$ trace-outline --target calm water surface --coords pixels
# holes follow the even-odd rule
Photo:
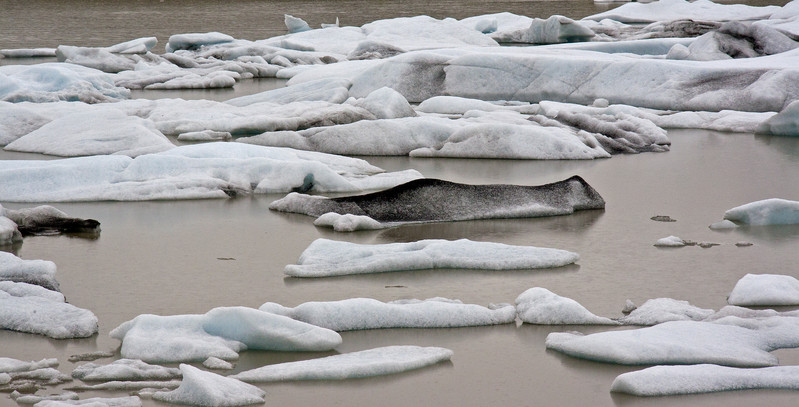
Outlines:
[[[670,131],[672,152],[620,156],[596,161],[517,161],[365,157],[386,170],[417,169],[427,176],[469,183],[507,183],[535,185],[581,175],[605,197],[607,209],[554,218],[480,221],[406,226],[393,229],[342,234],[314,227],[310,217],[268,211],[268,205],[282,194],[221,200],[116,203],[112,202],[56,204],[69,215],[100,220],[103,230],[97,240],[66,236],[26,238],[22,245],[3,248],[25,258],[55,261],[62,290],[72,304],[92,310],[100,320],[100,335],[89,339],[60,341],[0,330],[0,355],[29,360],[56,356],[61,362],[60,371],[69,373],[76,365],[67,361],[69,355],[99,350],[117,350],[119,342],[108,337],[108,331],[137,315],[203,313],[216,306],[258,306],[268,301],[294,306],[306,301],[369,297],[386,300],[443,296],[471,303],[511,302],[528,287],[541,286],[576,300],[597,314],[617,318],[627,298],[639,304],[650,298],[672,297],[706,308],[721,308],[736,281],[746,273],[775,273],[799,276],[796,266],[799,226],[744,228],[722,233],[706,228],[732,206],[772,197],[799,200],[799,139],[697,131]],[[609,385],[618,374],[639,368],[582,361],[544,349],[547,333],[568,330],[594,332],[607,328],[512,326],[346,332],[338,353],[402,344],[448,347],[455,352],[451,363],[393,376],[336,382],[266,384],[267,405],[426,406],[744,406],[757,405],[796,406],[799,395],[786,391],[754,391],[660,398],[640,398],[610,394]],[[458,17],[501,11],[544,17],[556,13],[578,18],[610,7],[585,1],[502,2],[268,1],[1,1],[0,48],[55,46],[59,44],[107,45],[142,36],[157,35],[162,44],[172,33],[220,31],[242,38],[257,39],[282,34],[282,13],[296,14],[314,25],[340,17],[342,24],[357,25],[380,18],[423,14]],[[321,237],[363,243],[390,243],[432,238],[479,240],[567,249],[581,254],[579,264],[558,269],[523,271],[428,270],[312,280],[285,278],[283,272],[313,240]],[[244,82],[235,90],[140,93],[135,96],[223,99],[282,85],[278,82]],[[267,364],[329,355],[333,353],[289,353],[244,351],[235,372]],[[722,243],[712,248],[658,249],[651,244],[669,234],[692,240]],[[776,351],[783,365],[799,364],[799,350]],[[0,159],[39,159],[41,155],[0,152]],[[649,220],[653,215],[670,215],[678,222],[662,223]],[[81,397],[120,396],[125,392],[84,393]],[[752,247],[735,247],[737,241],[752,241]],[[17,405],[0,394],[0,405]],[[3,204],[12,209],[31,205]],[[162,405],[147,399],[145,405]]]

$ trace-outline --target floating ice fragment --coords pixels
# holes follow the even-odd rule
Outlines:
[[[547,325],[618,325],[619,323],[613,320],[593,314],[577,302],[571,299],[557,295],[542,287],[535,287],[527,290],[515,299],[518,318],[525,323]]]
[[[687,246],[684,240],[674,235],[659,239],[655,242],[654,246],[661,247],[678,247]]]
[[[33,65],[12,65],[0,66],[0,100],[15,102],[30,101],[34,102],[77,101],[92,103],[116,101],[128,98],[130,94],[128,90],[115,85],[111,75],[98,70],[73,64],[61,63],[44,63]]]
[[[670,321],[701,321],[713,314],[715,310],[698,308],[685,301],[668,298],[649,299],[642,305],[633,310],[619,320],[622,324],[637,325],[654,325]]]
[[[148,364],[140,360],[128,359],[119,359],[109,364],[103,365],[92,363],[83,364],[74,369],[71,375],[73,378],[85,381],[128,381],[159,380],[168,380],[182,377],[179,369]]]
[[[318,217],[314,222],[314,226],[330,227],[337,232],[350,232],[358,230],[370,230],[387,228],[387,226],[367,216],[347,214],[342,215],[334,212],[329,212]]]
[[[787,275],[765,274],[745,274],[736,284],[729,296],[727,302],[732,305],[745,306],[774,306],[799,305],[799,280],[792,276]]]
[[[737,224],[750,225],[768,225],[795,224],[799,223],[799,201],[792,201],[783,199],[774,198],[753,202],[727,210],[724,215],[724,220],[729,220]]]
[[[181,364],[180,369],[183,374],[183,380],[180,387],[170,392],[157,392],[152,395],[154,399],[171,403],[184,404],[196,406],[213,406],[217,407],[236,406],[241,406],[264,403],[265,392],[258,388],[235,379],[222,376],[210,372],[206,372],[189,365]]]
[[[234,368],[234,364],[215,357],[210,357],[203,362],[203,366],[210,369],[226,370],[230,370]]]

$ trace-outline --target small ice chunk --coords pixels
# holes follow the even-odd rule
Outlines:
[[[631,394],[639,396],[665,396],[738,390],[778,389],[789,390],[799,390],[799,383],[796,379],[799,374],[799,366],[780,366],[751,369],[746,369],[706,364],[686,366],[656,366],[637,371],[622,374],[615,379],[611,386],[611,391]]]
[[[180,370],[146,363],[140,360],[128,359],[119,359],[110,364],[104,365],[89,363],[79,366],[73,370],[72,375],[73,378],[85,381],[130,381],[153,380],[168,380],[181,377]]]
[[[15,391],[10,394],[10,398],[11,398],[19,404],[34,404],[38,403],[42,401],[55,401],[76,400],[80,399],[77,393],[69,391],[63,393],[46,396],[40,396],[28,394],[24,395],[18,392],[19,391]]]
[[[767,134],[791,137],[799,137],[799,101],[793,101],[776,115],[771,117],[759,125],[755,131],[760,134]]]
[[[577,302],[571,299],[557,295],[542,287],[535,287],[527,290],[516,298],[517,316],[524,322],[532,324],[551,325],[596,325],[619,325],[616,321],[593,314]]]
[[[405,117],[413,117],[418,116],[403,95],[388,87],[383,87],[372,92],[363,99],[356,102],[356,105],[364,108],[372,113],[379,119],[391,119]]]
[[[746,241],[740,241],[735,243],[735,246],[740,247],[745,247],[752,246],[753,244],[753,243]]]
[[[231,133],[227,132],[216,131],[210,130],[205,130],[201,131],[189,132],[182,133],[178,135],[177,140],[182,141],[228,141],[232,139]]]
[[[564,250],[526,246],[514,246],[491,242],[477,242],[465,239],[451,241],[435,239],[406,243],[397,243],[377,245],[365,245],[317,238],[301,255],[297,265],[288,265],[285,270],[286,274],[295,277],[325,277],[341,275],[373,273],[409,270],[459,268],[497,270],[528,269],[561,267],[576,262],[579,258],[578,254]]]
[[[58,360],[54,358],[48,359],[43,359],[37,362],[35,361],[26,362],[24,361],[6,357],[0,357],[0,373],[21,372],[53,367],[57,367],[59,364]]]
[[[230,370],[234,368],[234,364],[218,358],[214,357],[210,357],[203,362],[203,366],[210,369],[226,370]]]
[[[14,222],[8,218],[0,214],[0,246],[6,245],[10,245],[14,243],[22,241],[22,237],[21,233],[18,229],[18,225]]]
[[[56,266],[53,262],[44,260],[24,260],[8,252],[0,251],[0,281],[5,281],[20,282],[37,285],[55,291],[59,291],[59,284],[55,278]]]
[[[167,53],[171,53],[178,50],[193,50],[205,46],[232,42],[236,39],[228,35],[217,32],[210,32],[206,33],[196,33],[178,34],[170,36],[165,47]]]
[[[347,214],[342,215],[334,212],[330,212],[319,216],[314,222],[314,226],[331,227],[337,232],[350,232],[358,230],[370,230],[387,228],[387,226],[367,216]]]
[[[751,225],[768,225],[795,224],[799,223],[799,201],[794,201],[775,198],[753,202],[730,209],[725,212],[724,219],[732,221],[738,224]]]
[[[661,247],[681,247],[686,245],[684,240],[674,235],[659,239],[655,242],[654,246]]]
[[[402,346],[389,346],[362,351],[337,355],[316,359],[270,365],[239,373],[231,377],[247,382],[266,382],[296,380],[341,380],[391,374],[417,369],[449,360],[454,352],[448,349],[436,347]]]
[[[73,64],[61,63],[44,63],[32,65],[12,65],[0,66],[0,99],[14,103],[26,101],[36,102],[77,101],[92,103],[116,101],[129,98],[130,94],[129,90],[115,85],[113,76],[102,71]]]
[[[725,219],[721,221],[713,223],[708,227],[712,230],[726,230],[733,229],[739,227],[734,222]]]
[[[637,306],[634,302],[629,299],[625,300],[625,305],[621,312],[626,315],[627,315],[634,311],[637,307]]]
[[[654,325],[669,321],[680,321],[691,320],[698,321],[703,320],[713,314],[715,310],[709,309],[703,309],[696,307],[685,301],[677,300],[669,298],[648,299],[643,305],[633,310],[627,315],[619,319],[619,322],[632,325]]]
[[[205,406],[216,406],[220,407],[233,406],[241,406],[264,403],[265,392],[259,388],[232,378],[225,377],[214,373],[204,371],[186,364],[181,364],[180,369],[183,374],[183,380],[180,387],[170,392],[157,392],[152,395],[154,399],[171,403]]]
[[[288,14],[284,14],[284,22],[286,26],[289,33],[296,33],[306,31],[310,31],[311,29],[307,22],[300,18]]]
[[[765,274],[745,274],[736,284],[728,298],[728,303],[732,305],[745,306],[774,306],[799,305],[799,280],[792,276],[787,275]]]

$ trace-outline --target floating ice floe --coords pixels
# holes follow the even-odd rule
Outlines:
[[[183,374],[183,379],[180,387],[170,392],[157,392],[152,395],[154,399],[171,403],[201,406],[216,406],[220,407],[231,406],[241,406],[264,403],[265,392],[259,388],[235,379],[204,371],[189,365],[181,364],[180,369]]]
[[[711,309],[703,309],[692,305],[688,302],[669,298],[658,298],[648,300],[642,305],[633,310],[627,315],[619,319],[619,322],[628,325],[655,325],[670,321],[700,321],[710,317],[715,311]]]
[[[74,369],[71,374],[73,378],[85,381],[118,381],[169,380],[181,377],[180,370],[146,363],[140,360],[130,359],[119,359],[109,364],[103,365],[92,363],[83,364]]]
[[[98,319],[91,311],[85,310],[64,302],[64,297],[58,293],[43,288],[39,286],[16,282],[4,281],[0,283],[0,329],[39,334],[58,339],[79,338],[93,336],[98,330]]]
[[[88,103],[93,103],[115,101],[128,98],[131,94],[127,89],[116,86],[111,75],[98,70],[77,65],[64,63],[44,63],[33,65],[8,65],[0,67],[0,100],[12,102],[30,101],[35,102],[70,101],[80,101]]]
[[[519,319],[525,323],[547,325],[619,325],[617,321],[595,315],[574,300],[557,295],[542,287],[535,287],[527,290],[516,298],[516,308]]]
[[[489,242],[477,242],[464,239],[455,241],[439,240],[425,240],[408,243],[398,243],[374,245],[366,245],[322,239],[317,239],[302,253],[296,265],[289,265],[284,269],[287,275],[295,277],[321,277],[409,270],[456,268],[496,270],[527,269],[560,267],[576,262],[579,258],[578,254],[564,250],[523,246],[515,246]]]
[[[734,311],[731,315],[712,316],[707,319],[713,322],[683,321],[666,322],[650,327],[633,330],[603,332],[587,335],[576,333],[551,333],[546,340],[546,347],[572,356],[601,362],[633,365],[648,364],[691,364],[708,363],[731,366],[750,367],[772,366],[778,363],[777,358],[768,352],[777,349],[799,347],[799,318],[781,315],[742,317],[740,313]]]
[[[63,393],[46,396],[40,396],[29,394],[24,395],[18,391],[15,391],[10,394],[10,398],[20,404],[28,404],[32,405],[44,401],[56,401],[79,400],[79,396],[77,393],[69,391]]]
[[[209,130],[205,130],[203,131],[199,131],[182,133],[178,135],[177,140],[180,141],[228,141],[232,139],[232,135],[228,132],[224,132]]]
[[[340,335],[330,330],[291,319],[284,316],[243,307],[214,308],[204,315],[184,315],[162,316],[144,314],[122,324],[110,332],[111,336],[122,341],[121,351],[122,357],[158,363],[165,362],[184,362],[194,361],[201,362],[212,356],[227,360],[238,359],[238,352],[251,349],[290,351],[319,351],[330,350],[341,343]]]
[[[709,21],[754,20],[768,19],[772,14],[781,10],[780,6],[771,6],[759,7],[737,4],[732,5],[726,4],[718,4],[708,0],[699,0],[692,2],[684,0],[661,0],[656,2],[646,3],[628,3],[608,11],[585,17],[586,20],[597,20],[610,19],[627,23],[649,23],[659,21],[667,21],[685,19],[691,19]]]
[[[0,204],[0,246],[5,245],[9,245],[23,241],[22,240],[22,234],[18,229],[18,225],[13,221],[4,215],[4,210]]]
[[[747,369],[707,364],[686,366],[656,366],[637,371],[622,374],[615,379],[611,386],[611,391],[641,396],[665,396],[739,390],[761,390],[765,389],[780,390],[799,390],[799,366],[779,366]]]
[[[725,230],[734,229],[738,227],[735,223],[729,220],[724,220],[717,222],[715,222],[708,227],[712,230]]]
[[[674,235],[659,239],[655,242],[654,246],[661,247],[682,247],[686,245],[684,240]]]
[[[247,382],[267,382],[297,380],[341,380],[399,373],[424,367],[449,360],[453,353],[450,349],[435,347],[401,346],[389,346],[362,351],[337,355],[316,359],[270,365],[238,373],[231,377]]]
[[[753,202],[730,209],[726,211],[723,218],[731,221],[739,225],[753,225],[751,226],[770,225],[799,224],[799,201],[794,201],[775,198]]]
[[[21,49],[0,49],[0,56],[7,58],[22,58],[45,57],[55,57],[56,53],[56,48],[23,48]]]
[[[4,216],[13,221],[22,235],[52,235],[62,233],[80,233],[97,234],[100,230],[100,223],[93,219],[83,219],[71,217],[62,211],[48,205],[44,205],[28,208],[24,208],[16,210],[4,209],[0,204],[0,217]]]
[[[349,97],[348,90],[351,84],[348,80],[339,78],[334,78],[330,79],[321,79],[317,81],[310,81],[293,86],[280,88],[240,97],[228,100],[224,103],[240,107],[264,102],[284,104],[301,101],[323,101],[331,103],[342,103]]]
[[[338,232],[350,232],[360,230],[368,230],[381,229],[389,227],[391,226],[383,224],[367,216],[347,214],[341,214],[330,212],[318,217],[314,222],[314,226],[328,227]]]
[[[165,390],[177,389],[181,384],[181,380],[175,379],[174,380],[162,381],[111,381],[92,384],[70,385],[67,390],[84,392],[85,391],[96,391],[100,390],[121,391]]]
[[[0,357],[0,373],[22,372],[48,368],[57,367],[59,364],[58,360],[54,358],[48,359],[43,359],[37,362],[32,360],[28,362],[6,357]]]
[[[259,309],[263,311],[287,316],[300,321],[338,331],[392,328],[444,328],[492,325],[512,323],[516,316],[515,307],[509,304],[492,304],[487,307],[474,304],[465,304],[459,301],[442,298],[435,298],[424,300],[401,300],[385,303],[374,299],[364,298],[354,298],[346,300],[325,302],[309,302],[290,308],[274,303],[265,303]]]
[[[423,179],[412,181],[384,191],[364,195],[335,198],[330,198],[293,193],[271,204],[270,209],[287,212],[295,212],[317,217],[330,212],[367,216],[381,223],[404,222],[427,222],[568,215],[578,210],[603,209],[605,203],[599,193],[580,177],[575,176],[563,181],[538,186],[496,185],[467,185],[432,179]]]
[[[222,142],[177,147],[158,154],[146,154],[133,158],[122,156],[96,156],[44,161],[26,160],[0,162],[0,182],[3,186],[0,196],[0,201],[32,202],[51,201],[137,200],[170,199],[223,198],[240,193],[264,193],[287,192],[306,183],[310,176],[311,191],[358,191],[390,187],[421,176],[414,170],[386,173],[362,160],[318,153]]]
[[[793,101],[781,111],[777,114],[762,122],[756,130],[757,133],[784,136],[795,137],[799,136],[799,101]]]
[[[209,32],[207,33],[196,33],[178,34],[170,36],[165,51],[169,53],[178,50],[190,50],[200,48],[204,46],[226,43],[234,41],[234,38],[226,34],[215,32]]]
[[[36,406],[41,407],[62,407],[79,406],[102,407],[142,407],[141,399],[137,396],[126,396],[128,397],[108,398],[104,398],[98,397],[80,400],[44,400],[37,403]]]
[[[59,284],[55,277],[56,270],[56,266],[53,262],[44,260],[24,260],[8,252],[0,251],[0,281],[6,281],[31,284],[40,286],[53,291],[60,291]]]
[[[230,370],[234,368],[234,364],[218,358],[214,357],[210,357],[203,362],[203,366],[210,369],[226,370]]]
[[[799,281],[794,276],[770,274],[747,274],[736,283],[728,298],[728,303],[732,305],[745,306],[774,306],[799,305]]]

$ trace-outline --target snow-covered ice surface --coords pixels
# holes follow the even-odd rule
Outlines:
[[[294,193],[272,203],[269,208],[278,211],[300,213],[316,217],[331,212],[369,217],[381,223],[412,222],[427,222],[568,215],[578,210],[601,209],[606,205],[601,195],[578,175],[565,180],[539,186],[495,185],[471,185],[454,183],[435,179],[422,179],[406,183],[390,189],[365,195],[331,198]]]
[[[6,357],[0,357],[0,373],[22,372],[55,367],[59,365],[58,359],[43,359],[37,362],[35,361],[24,361]]]
[[[90,311],[64,302],[64,297],[58,293],[31,284],[4,281],[0,288],[0,329],[39,334],[58,339],[82,338],[94,335],[98,330],[98,318]]]
[[[241,406],[264,403],[265,392],[254,386],[235,379],[204,371],[187,364],[181,364],[180,369],[183,375],[181,386],[170,392],[157,392],[153,394],[153,399],[179,404],[184,404],[196,406]]]
[[[677,300],[669,298],[659,298],[647,300],[643,305],[638,307],[627,315],[619,319],[619,322],[630,325],[654,325],[670,321],[701,321],[711,316],[715,311],[711,309],[703,309],[692,305],[686,301]]]
[[[264,382],[298,380],[340,380],[392,374],[421,368],[448,360],[452,357],[453,352],[449,349],[434,347],[404,346],[390,346],[308,360],[270,365],[238,373],[231,377],[247,382]]]
[[[518,318],[525,323],[547,325],[563,325],[567,324],[582,325],[618,325],[617,321],[595,315],[574,300],[557,295],[542,287],[535,287],[527,290],[515,299]]]
[[[667,21],[691,18],[706,21],[754,20],[768,19],[774,13],[780,11],[781,7],[777,6],[756,7],[738,4],[732,5],[719,4],[706,0],[699,0],[692,2],[681,0],[661,0],[656,2],[646,3],[629,3],[609,11],[593,15],[585,18],[599,21],[606,18],[622,22],[633,23],[646,23],[658,21]]]
[[[433,298],[425,300],[399,300],[385,303],[371,298],[352,298],[346,300],[322,302],[307,302],[291,308],[274,303],[266,303],[259,307],[261,311],[287,316],[297,320],[336,331],[394,328],[443,328],[494,325],[512,323],[516,316],[515,307],[509,304],[491,304],[487,307],[475,304],[465,304],[460,301],[443,298]]]
[[[799,201],[794,201],[775,198],[771,198],[746,204],[727,210],[724,214],[723,218],[740,225],[750,225],[754,226],[795,224],[799,224]]]
[[[219,142],[176,147],[161,153],[140,155],[135,158],[116,155],[83,157],[59,160],[40,160],[0,161],[0,182],[5,186],[0,193],[0,200],[15,202],[179,199],[224,198],[241,193],[263,193],[286,192],[303,185],[306,177],[311,176],[313,191],[359,191],[390,187],[421,176],[418,172],[411,170],[393,173],[386,173],[362,160],[324,154],[242,144]]]
[[[579,255],[564,250],[532,247],[513,246],[490,242],[477,242],[464,239],[455,241],[439,240],[423,240],[418,242],[377,245],[366,245],[322,239],[317,239],[301,255],[296,265],[288,265],[285,269],[286,274],[295,277],[320,277],[408,270],[455,268],[498,270],[544,268],[559,267],[574,263],[579,259]]]
[[[743,306],[774,306],[799,305],[799,280],[792,276],[788,275],[764,274],[747,274],[736,283],[728,298],[728,303],[732,305]]]
[[[79,366],[72,371],[71,377],[85,381],[115,381],[168,380],[182,377],[179,369],[165,367],[146,363],[140,360],[130,359],[120,359],[108,364],[104,365],[93,363],[87,363]]]
[[[777,114],[762,122],[756,129],[757,133],[795,137],[799,136],[799,101],[792,102]]]
[[[73,64],[53,63],[44,63],[35,65],[9,65],[0,67],[0,100],[13,102],[30,101],[34,102],[71,101],[79,101],[90,103],[114,101],[128,98],[130,93],[127,89],[116,86],[111,76],[101,71]]]
[[[685,366],[656,366],[637,371],[622,374],[615,379],[611,386],[611,391],[631,394],[639,396],[664,396],[703,393],[738,390],[757,390],[770,389],[799,390],[799,366],[779,366],[759,368],[739,368],[707,364]]]
[[[339,334],[330,330],[291,319],[287,317],[244,307],[223,307],[214,309],[203,315],[183,315],[161,316],[144,314],[122,324],[110,332],[111,336],[122,341],[121,352],[122,357],[156,363],[202,361],[212,356],[227,360],[237,359],[240,351],[251,349],[290,351],[320,351],[329,350],[340,344],[342,340]]]
[[[53,262],[45,260],[24,260],[8,252],[0,251],[0,280],[38,285],[47,289],[55,291],[59,291],[59,284],[55,277],[56,270],[56,266]]]

